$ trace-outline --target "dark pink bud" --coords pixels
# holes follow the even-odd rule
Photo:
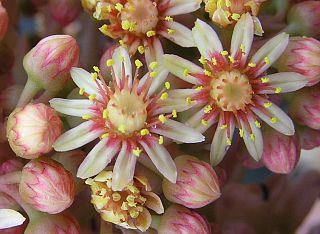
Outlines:
[[[49,12],[53,20],[55,20],[60,26],[64,27],[71,23],[72,22],[77,18],[81,11],[81,4],[79,0],[49,0],[48,6]]]

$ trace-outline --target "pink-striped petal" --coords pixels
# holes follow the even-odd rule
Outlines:
[[[182,47],[195,47],[195,43],[193,39],[191,30],[185,26],[177,22],[172,21],[168,21],[167,23],[166,21],[166,26],[167,30],[165,31],[160,31],[159,34],[177,44],[178,45],[179,45]]]
[[[114,64],[112,65],[116,79],[118,85],[120,85],[120,82],[123,77],[123,75],[129,76],[128,77],[128,82],[130,88],[132,84],[132,70],[131,61],[128,53],[125,48],[124,48],[121,46],[117,48],[114,51],[112,58],[114,62]],[[122,68],[124,64],[124,75],[123,73]]]
[[[95,106],[94,102],[86,99],[70,99],[54,98],[49,101],[51,107],[55,109],[56,111],[67,115],[81,117],[92,112],[89,110]]]
[[[196,11],[197,10],[200,8],[201,0],[170,0],[170,6],[166,11],[164,14],[165,15],[173,16],[176,15],[185,14]]]
[[[215,123],[217,122],[217,119],[213,113],[208,120],[207,119],[206,124],[203,124],[202,121],[204,119],[204,115],[205,115],[204,111],[206,108],[206,106],[203,107],[203,108],[198,111],[188,119],[185,123],[185,124],[202,133],[204,132],[208,129]]]

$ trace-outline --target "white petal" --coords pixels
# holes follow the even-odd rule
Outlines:
[[[163,145],[161,145],[154,141],[149,143],[149,144],[143,141],[138,142],[140,143],[156,167],[162,175],[172,183],[176,183],[177,174],[177,170],[175,164],[170,155]]]
[[[76,127],[69,130],[63,134],[57,139],[53,145],[53,148],[57,151],[67,151],[75,149],[80,147],[92,141],[98,137],[103,133],[103,129],[93,129],[93,124],[95,124],[91,121],[87,121],[83,123],[82,123]]]
[[[134,173],[137,157],[132,154],[133,153],[129,151],[127,143],[124,141],[123,143],[122,141],[122,146],[114,166],[113,172],[112,183],[112,190],[115,191],[121,191],[124,187],[128,185],[129,182],[133,180]]]
[[[216,122],[217,122],[217,118],[211,118],[208,120],[206,125],[202,124],[202,120],[204,115],[204,110],[206,107],[205,105],[204,107],[189,118],[185,123],[187,125],[202,133],[206,131],[208,129]]]
[[[250,62],[253,63],[258,64],[259,62],[263,62],[265,58],[269,59],[270,63],[266,63],[260,68],[258,73],[255,75],[260,75],[261,73],[265,71],[279,58],[286,48],[288,44],[289,40],[289,35],[285,33],[280,33],[280,34],[276,36],[271,39],[258,50],[252,58]]]
[[[273,123],[271,122],[270,118],[258,109],[254,107],[251,108],[254,112],[257,115],[265,122],[270,126],[279,132],[285,135],[294,135],[295,130],[294,129],[294,125],[292,121],[288,115],[277,106],[276,105],[272,103],[271,107],[265,109],[274,117],[277,118],[277,122]],[[269,102],[271,103],[272,102],[268,101]]]
[[[211,164],[215,166],[221,162],[230,146],[227,141],[227,129],[225,128],[223,129],[221,128],[222,124],[221,118],[220,117],[219,122],[217,127],[212,142],[210,152],[210,160]],[[231,138],[232,138],[234,130],[235,127],[233,123],[229,126],[231,135],[230,133]]]
[[[10,209],[0,209],[0,229],[10,228],[13,227],[21,225],[27,219],[24,217],[18,212],[14,210]]]
[[[67,115],[81,117],[86,114],[90,114],[90,109],[94,107],[95,105],[92,101],[85,99],[71,99],[54,98],[49,101],[51,107],[55,109],[56,111]]]
[[[97,85],[95,81],[92,80],[91,75],[90,73],[85,70],[81,68],[76,67],[72,67],[70,71],[71,76],[76,85],[80,88],[84,88],[85,92],[89,94],[89,95],[94,94],[95,94],[97,99],[99,100],[103,100],[103,99],[100,93]]]
[[[161,62],[163,54],[163,49],[160,40],[157,38],[156,37],[152,43],[152,47],[148,42],[145,41],[144,43],[145,51],[145,56],[147,64],[149,64],[156,61],[159,62],[159,61]]]
[[[276,89],[277,88],[281,88],[281,93],[285,93],[295,91],[304,87],[308,82],[308,80],[303,76],[297,73],[293,72],[280,72],[282,73],[277,73],[270,75],[266,77],[269,78],[267,85],[272,87]],[[265,90],[259,91],[259,93],[264,94],[275,94],[274,90],[271,90],[267,89]]]
[[[129,77],[128,83],[130,88],[132,84],[132,70],[131,61],[128,53],[125,48],[121,47],[116,48],[114,51],[112,58],[114,62],[115,63],[111,66],[113,67],[116,79],[118,85],[120,85],[120,80],[121,80],[123,76],[122,71],[122,64],[123,62],[124,66],[125,75]]]
[[[166,12],[163,14],[166,15],[172,16],[176,15],[185,14],[196,11],[197,10],[200,8],[201,0],[170,0],[170,6]]]
[[[249,13],[247,13],[242,15],[240,19],[236,24],[234,28],[231,43],[231,47],[230,51],[232,56],[234,57],[236,53],[236,52],[240,50],[240,46],[243,45],[244,47],[244,51],[243,58],[245,62],[247,60],[246,59],[249,54],[251,47],[253,39],[254,33],[254,26],[252,18]]]
[[[204,70],[200,67],[189,61],[178,56],[169,54],[165,54],[163,60],[165,66],[171,73],[185,81],[196,85],[200,84],[198,80],[194,77],[190,76],[189,73],[193,73],[202,74]],[[185,74],[185,71],[188,71],[188,74]]]
[[[120,148],[120,142],[109,138],[105,138],[100,141],[89,153],[79,167],[77,174],[77,177],[84,179],[91,177],[96,175],[104,169],[111,161]]]
[[[248,119],[252,132],[253,135],[254,133],[254,140],[252,139],[251,138],[250,134],[249,129],[246,128],[244,123],[243,120],[240,119],[241,124],[243,127],[244,134],[243,139],[247,149],[250,155],[257,161],[258,161],[261,159],[263,151],[263,141],[262,134],[260,128],[256,127],[255,122],[252,118],[248,117],[251,119]]]
[[[195,47],[195,43],[193,39],[191,30],[185,26],[177,22],[171,21],[170,22],[166,22],[166,28],[173,30],[175,31],[172,33],[167,32],[169,31],[160,31],[159,34],[177,44],[178,45],[179,45],[182,47]]]
[[[204,136],[200,133],[189,127],[179,122],[169,119],[167,121],[156,128],[151,128],[150,131],[169,138],[179,142],[188,143],[196,143],[204,141]]]
[[[211,26],[204,22],[198,19],[195,23],[195,25],[192,30],[192,34],[196,45],[199,50],[200,54],[204,57],[209,60],[211,60],[210,55],[212,52],[216,52],[220,53],[223,49],[222,45],[219,38],[216,33],[211,27]]]

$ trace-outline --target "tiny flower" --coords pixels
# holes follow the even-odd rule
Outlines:
[[[62,128],[62,124],[55,110],[41,103],[37,104],[29,104],[24,107],[19,107],[14,110],[10,115],[7,122],[7,137],[10,145],[13,151],[20,157],[29,159],[36,158],[52,150],[52,145],[59,136],[60,136]]]
[[[100,214],[102,219],[108,222],[110,222],[129,229],[138,229],[143,232],[147,230],[151,223],[151,215],[147,208],[151,209],[159,214],[163,213],[164,209],[160,198],[152,192],[150,186],[146,177],[139,176],[135,176],[131,182],[122,189],[124,190],[116,192],[112,189],[113,177],[113,173],[110,171],[102,171],[93,179],[90,178],[85,181],[91,187],[91,201],[95,208]]]
[[[164,214],[161,218],[159,226],[157,230],[159,234],[180,234],[184,233],[193,234],[211,234],[211,229],[206,219],[197,213],[179,205],[172,205],[167,209],[166,209]]]
[[[299,126],[297,130],[300,141],[301,148],[306,150],[310,150],[320,146],[320,130],[315,130],[308,127],[300,126]]]
[[[299,142],[296,136],[287,136],[280,133],[271,129],[267,129],[264,133],[264,149],[262,158],[265,166],[271,171],[277,173],[287,174],[291,172],[296,166],[299,160],[301,150]]]
[[[320,27],[319,29],[320,20],[319,16],[320,12],[320,1],[303,1],[305,2],[298,3],[292,6],[289,10],[287,14],[287,18],[288,26],[284,30],[291,35],[295,35],[315,37],[320,37]]]
[[[178,173],[177,180],[175,184],[171,183],[167,180],[163,180],[162,186],[165,197],[170,201],[183,205],[189,208],[199,208],[204,206],[212,202],[220,197],[221,195],[217,176],[210,164],[203,162],[192,156],[184,155],[178,157],[174,160],[177,167]]]
[[[26,54],[23,60],[23,66],[28,75],[28,80],[19,101],[19,105],[24,105],[30,101],[41,89],[45,89],[46,95],[48,96],[52,96],[63,88],[67,80],[69,80],[70,76],[69,72],[72,67],[77,65],[79,61],[79,46],[74,38],[68,35],[53,35],[43,39],[32,49]]]
[[[20,214],[20,213],[14,210],[10,209],[0,209],[0,229],[2,229],[9,228],[21,225],[21,224],[27,219]]]
[[[292,118],[298,123],[302,125],[307,126],[313,129],[320,130],[320,101],[319,103],[320,97],[320,86],[317,85],[309,88],[305,88],[297,93],[293,98],[290,103],[289,108],[289,113]]]
[[[107,65],[112,67],[113,84],[108,87],[100,75],[100,68],[96,67],[91,74],[80,68],[72,68],[71,73],[72,78],[80,89],[78,92],[89,99],[73,100],[55,98],[50,101],[51,106],[58,111],[67,115],[82,117],[86,121],[61,135],[53,145],[56,151],[68,151],[82,146],[100,137],[100,141],[90,152],[79,168],[77,176],[81,178],[86,178],[96,175],[108,165],[115,156],[117,156],[113,171],[113,190],[122,190],[133,178],[136,162],[141,154],[147,154],[160,172],[171,182],[175,183],[177,173],[175,165],[169,153],[163,145],[164,137],[185,143],[201,142],[205,139],[200,133],[174,120],[174,110],[179,111],[186,107],[176,104],[174,96],[170,97],[163,103],[161,97],[165,90],[154,94],[159,86],[158,77],[152,77],[150,72],[139,80],[137,76],[139,68],[137,66],[136,75],[132,76],[131,62],[128,54],[124,48],[120,47],[115,50],[112,59],[107,61]]]
[[[40,158],[31,161],[25,165],[22,171],[21,180],[19,186],[19,191],[21,198],[35,209],[52,214],[60,213],[71,205],[73,201],[75,193],[75,187],[71,173],[65,170],[62,165],[48,158]]]
[[[7,31],[8,23],[9,19],[6,9],[3,7],[1,1],[0,4],[0,42],[3,39]]]
[[[202,0],[205,4],[205,11],[209,13],[209,15],[213,22],[217,23],[219,26],[224,27],[234,24],[240,19],[242,14],[249,13],[253,16],[254,21],[255,25],[255,30],[257,35],[262,35],[263,31],[259,20],[257,17],[259,9],[262,3],[267,0],[208,0]]]
[[[215,31],[207,24],[201,20],[197,20],[192,30],[194,39],[202,56],[203,68],[175,55],[164,55],[164,64],[169,71],[180,78],[194,85],[194,89],[179,89],[175,95],[180,98],[175,101],[186,99],[191,101],[187,105],[193,104],[203,108],[188,119],[186,124],[201,132],[205,131],[217,122],[217,125],[211,146],[210,158],[212,164],[216,165],[221,161],[231,144],[234,133],[238,127],[237,133],[242,138],[250,154],[256,161],[260,160],[263,150],[263,142],[261,128],[263,121],[283,134],[294,135],[294,126],[292,120],[268,98],[268,94],[274,94],[291,92],[304,87],[307,82],[302,75],[292,72],[286,72],[271,74],[265,73],[271,65],[282,54],[288,43],[289,36],[285,33],[281,33],[270,40],[255,53],[251,58],[247,59],[250,51],[254,33],[252,17],[246,12],[240,19],[235,26],[232,37],[230,51],[225,51]]]
[[[49,13],[53,20],[57,22],[61,27],[65,27],[66,26],[75,20],[81,12],[81,5],[78,0],[49,0],[48,5],[47,5]]]
[[[288,46],[284,52],[278,60],[275,66],[280,72],[285,71],[295,72],[299,73],[303,75],[307,78],[308,82],[307,86],[311,86],[314,85],[320,81],[320,41],[313,38],[299,37],[290,38]]]

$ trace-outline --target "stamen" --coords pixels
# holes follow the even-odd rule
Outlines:
[[[82,119],[86,120],[90,120],[92,117],[92,115],[88,114],[86,114],[82,116]]]
[[[238,21],[240,19],[241,15],[236,13],[233,13],[231,16],[232,19],[236,21]]]
[[[242,139],[244,136],[244,130],[243,129],[239,129],[239,134]]]
[[[126,131],[126,126],[124,124],[120,124],[118,128],[118,131],[122,133],[125,133]]]
[[[248,67],[253,68],[257,67],[256,66],[256,64],[254,63],[250,63],[249,62]]]
[[[186,98],[186,102],[189,106],[192,102],[192,101],[191,97],[188,97]]]
[[[264,83],[268,83],[270,79],[266,77],[262,77],[264,78],[261,78],[261,82]]]
[[[138,146],[135,150],[134,148],[133,151],[132,151],[135,156],[139,157],[142,151]]]
[[[85,89],[84,88],[80,88],[79,93],[81,95],[83,95],[85,91]]]
[[[221,126],[220,129],[222,129],[222,130],[227,128],[229,126],[225,124]]]
[[[223,56],[227,56],[229,54],[228,51],[223,51],[219,53]]]
[[[166,81],[168,82],[165,82],[165,87],[168,91],[169,90],[171,86],[170,82]]]
[[[152,72],[150,72],[150,77],[155,78],[158,74],[158,72],[154,71]]]
[[[158,67],[158,63],[154,61],[155,62],[151,62],[149,66],[149,68],[153,70]]]
[[[171,22],[169,21],[173,21],[173,18],[171,16],[167,16],[166,15],[165,20]]]
[[[112,59],[108,59],[106,63],[107,66],[109,67],[113,65],[114,65],[114,60]]]
[[[185,70],[184,68],[183,74],[184,76],[188,76],[189,72],[190,71],[186,68]]]
[[[172,34],[176,32],[176,31],[177,30],[168,28],[167,30],[168,34]]]
[[[166,100],[168,98],[168,94],[169,93],[165,92],[161,94],[160,99],[162,100]]]
[[[204,65],[205,63],[206,65],[206,60],[202,55],[199,60],[200,63]]]
[[[121,3],[116,3],[115,7],[116,11],[117,9],[120,13],[124,7]]]
[[[109,135],[109,133],[105,133],[101,135],[100,138],[100,139],[104,139],[108,137]]]
[[[138,59],[136,59],[135,62],[136,67],[139,68],[143,66],[143,63]]]
[[[270,108],[272,105],[272,103],[270,102],[266,102],[268,103],[264,103],[264,107],[266,108]]]
[[[95,100],[96,96],[96,94],[90,94],[92,95],[88,95],[90,96],[88,97],[90,101],[91,101]]]
[[[201,91],[203,88],[203,86],[199,86],[194,89],[197,91]]]
[[[177,111],[174,109],[172,112],[172,116],[173,118],[177,118]]]
[[[266,57],[265,56],[264,61],[267,65],[270,64],[270,60],[269,57]]]
[[[162,114],[161,115],[160,114],[158,118],[159,120],[162,124],[166,122],[167,121],[166,117]]]
[[[159,136],[158,144],[159,143],[161,146],[164,142],[164,140],[163,136]]]
[[[272,124],[273,122],[273,124],[278,122],[278,119],[276,117],[272,117],[270,120]]]
[[[275,93],[277,94],[281,93],[282,89],[283,88],[279,87],[275,89]]]
[[[250,137],[252,141],[255,141],[255,136],[252,132],[252,134],[250,134]]]
[[[103,112],[103,119],[107,119],[109,114],[108,110],[106,109],[104,109]]]
[[[141,54],[144,54],[145,50],[143,46],[141,44],[138,48],[138,52]]]
[[[151,30],[152,31],[149,31],[146,33],[147,37],[151,37],[156,35],[156,32]]]
[[[140,135],[143,136],[148,135],[150,133],[148,129],[143,129],[140,131]]]
[[[233,144],[232,143],[230,138],[227,138],[227,144],[229,145]]]
[[[256,127],[261,128],[261,126],[260,122],[256,120],[255,123]]]
[[[203,119],[202,118],[201,123],[206,126],[208,125],[208,124],[207,120]]]
[[[205,113],[207,114],[210,113],[212,109],[211,105],[209,105],[205,107],[204,112]]]

